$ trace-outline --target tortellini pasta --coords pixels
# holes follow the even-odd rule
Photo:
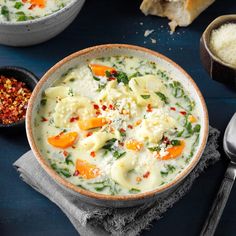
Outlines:
[[[163,114],[159,114],[146,119],[143,119],[141,123],[136,129],[136,134],[139,140],[144,141],[146,140],[150,142],[151,143],[157,143],[162,139],[164,132],[169,131],[167,130],[173,129],[176,125],[176,121],[171,117],[165,113],[161,113]]]
[[[128,153],[126,156],[114,163],[111,169],[111,178],[118,183],[123,187],[130,189],[138,189],[143,191],[147,191],[153,189],[153,188],[161,183],[160,172],[159,167],[154,164],[156,163],[154,163],[148,167],[150,168],[144,167],[141,169],[143,170],[148,169],[150,174],[143,182],[138,184],[137,182],[133,181],[132,182],[132,178],[129,178],[129,172],[133,170],[137,167],[138,163],[138,159],[132,155]]]
[[[55,107],[55,111],[53,115],[54,123],[56,127],[69,127],[73,124],[69,120],[73,117],[78,117],[81,119],[86,119],[92,115],[94,114],[93,105],[92,107],[91,101],[87,98],[79,96],[68,96],[58,101],[58,102]]]
[[[84,139],[81,143],[82,147],[87,150],[91,150],[96,151],[103,147],[107,141],[111,139],[116,137],[116,135],[114,134],[102,131],[97,131],[99,132],[96,132],[92,135]]]
[[[146,105],[150,104],[154,107],[162,107],[163,105],[163,101],[159,98],[155,92],[161,92],[165,94],[166,92],[165,86],[163,84],[159,78],[159,77],[152,75],[143,75],[145,76],[136,77],[132,78],[129,82],[129,86],[131,89],[132,93],[131,93],[135,98],[138,104],[142,106],[146,106]]]
[[[71,89],[70,87],[62,86],[57,86],[55,87],[51,87],[45,90],[45,94],[47,98],[55,99],[59,98],[63,98],[67,97],[70,93]]]

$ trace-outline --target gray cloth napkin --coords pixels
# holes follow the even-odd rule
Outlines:
[[[169,196],[154,202],[137,207],[121,209],[107,208],[99,207],[90,205],[81,201],[74,195],[63,188],[51,178],[48,175],[41,167],[31,151],[28,152],[21,157],[13,164],[17,169],[20,174],[20,177],[28,184],[56,204],[65,213],[81,236],[108,235],[125,235],[134,236],[139,234],[144,229],[150,226],[152,221],[160,219],[164,213],[186,194],[190,189],[194,181],[208,166],[213,164],[220,159],[220,155],[217,149],[218,146],[217,141],[219,136],[219,132],[217,129],[210,127],[208,142],[204,152],[200,161],[196,167],[189,175],[183,183]]]

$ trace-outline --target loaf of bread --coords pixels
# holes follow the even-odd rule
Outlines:
[[[172,32],[174,32],[176,27],[179,26],[187,26],[192,23],[195,18],[203,11],[215,1],[216,0],[143,0],[142,4],[141,4],[140,8],[145,15],[156,15],[162,17],[168,17],[171,21],[169,24]]]

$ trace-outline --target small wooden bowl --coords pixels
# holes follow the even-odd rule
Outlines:
[[[233,66],[223,61],[212,52],[210,48],[210,40],[211,32],[215,29],[219,28],[222,25],[228,23],[236,23],[236,15],[224,15],[217,18],[212,22],[209,25],[204,32],[200,40],[200,55],[203,65],[212,79],[230,86],[236,88],[236,67]]]

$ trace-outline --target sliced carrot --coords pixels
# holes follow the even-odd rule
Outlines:
[[[67,148],[73,145],[75,142],[78,136],[78,133],[76,132],[70,132],[66,133],[61,133],[55,136],[49,137],[48,139],[48,143],[55,147],[62,148]]]
[[[188,118],[189,122],[194,123],[198,120],[197,119],[195,116],[191,115],[190,114]]]
[[[100,169],[98,168],[94,165],[80,159],[77,159],[76,162],[76,169],[79,173],[79,175],[86,179],[90,179],[95,178],[100,175]]]
[[[135,127],[140,125],[142,122],[142,120],[137,120],[134,124]]]
[[[108,123],[108,120],[106,118],[98,117],[94,117],[86,120],[80,120],[79,119],[78,124],[81,130],[88,130],[94,128],[102,127],[104,125]]]
[[[44,8],[46,5],[46,1],[44,0],[30,0],[30,3],[33,5],[35,5],[41,8]]]
[[[110,72],[115,71],[117,71],[114,68],[102,65],[96,64],[90,64],[89,66],[92,71],[92,73],[96,76],[104,76],[106,75],[106,71]]]
[[[125,147],[130,150],[136,151],[140,151],[142,149],[143,145],[143,144],[136,140],[129,140],[125,143]]]
[[[168,154],[162,157],[161,158],[158,152],[157,157],[157,158],[163,160],[175,159],[175,158],[179,157],[182,153],[185,147],[185,142],[182,140],[180,143],[180,145],[171,147],[166,150],[168,153]]]

